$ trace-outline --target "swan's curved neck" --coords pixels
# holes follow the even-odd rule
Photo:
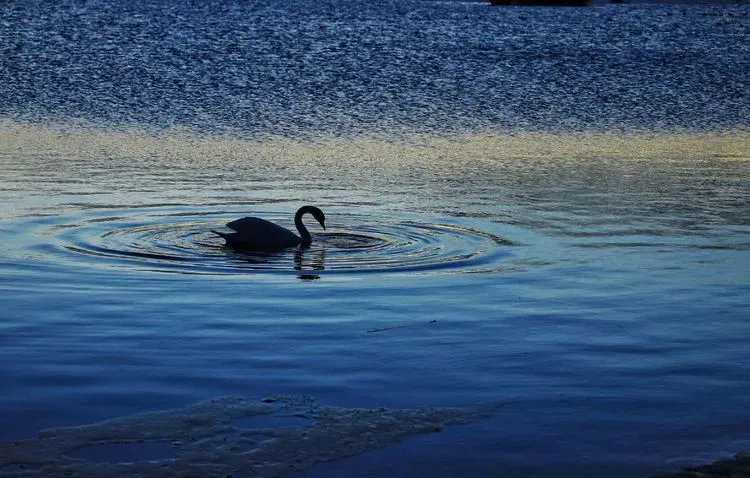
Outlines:
[[[311,236],[308,230],[305,226],[302,221],[302,216],[308,212],[305,207],[301,207],[297,212],[294,219],[295,225],[300,235],[302,245],[309,245],[312,241]]]

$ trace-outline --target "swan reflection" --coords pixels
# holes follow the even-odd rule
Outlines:
[[[298,278],[302,280],[315,280],[321,277],[317,274],[313,272],[325,271],[325,261],[326,251],[325,246],[322,244],[313,248],[300,246],[293,250],[293,255],[290,259],[288,250],[265,251],[261,250],[234,250],[233,257],[240,260],[255,269],[275,269],[284,264],[288,264],[290,269],[300,272]]]
[[[294,269],[298,271],[307,271],[305,270],[321,271],[325,270],[325,248],[307,249],[299,248],[294,250]]]

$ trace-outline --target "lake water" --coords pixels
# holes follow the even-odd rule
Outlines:
[[[478,2],[276,2],[65,1],[54,3],[10,0],[0,8],[0,442],[32,439],[40,429],[85,425],[229,395],[311,397],[349,420],[353,409],[401,409],[472,410],[492,404],[491,415],[404,440],[351,436],[358,452],[322,454],[300,467],[304,478],[366,476],[638,477],[750,448],[750,322],[750,130],[749,5],[601,5],[588,9],[494,8]],[[303,204],[316,204],[327,213],[326,232],[307,219],[315,243],[308,249],[262,254],[232,253],[210,230],[249,214],[293,227],[293,213]],[[118,462],[107,449],[79,463],[39,452],[35,459],[19,460],[0,444],[0,476],[71,471],[87,477],[96,461]],[[164,450],[129,447],[125,454],[145,461],[159,459]],[[439,427],[406,412],[390,422]],[[324,417],[307,411],[290,415],[293,420]],[[123,467],[104,470],[120,476],[134,469]],[[278,451],[276,463],[292,467]]]

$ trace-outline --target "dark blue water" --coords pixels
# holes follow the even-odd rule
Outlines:
[[[303,476],[640,476],[748,448],[750,264],[750,163],[747,5],[606,5],[588,9],[500,8],[465,2],[43,2],[9,1],[0,9],[0,442],[31,438],[42,428],[85,424],[141,412],[179,407],[218,396],[312,395],[324,406],[370,409],[496,405],[491,417],[387,446],[364,446],[365,453],[306,468]],[[250,213],[290,227],[297,206],[315,203],[327,213],[327,231],[310,224],[315,241],[309,249],[250,255],[230,251],[209,231]],[[19,469],[0,448],[0,475]]]
[[[51,4],[12,0],[2,6],[0,54],[0,115],[37,121],[75,120],[155,127],[189,126],[200,131],[235,131],[241,134],[286,135],[461,131],[469,129],[509,130],[715,128],[746,126],[748,115],[748,5],[613,5],[588,9],[496,9],[480,2],[350,2],[319,0],[284,2],[56,2]]]

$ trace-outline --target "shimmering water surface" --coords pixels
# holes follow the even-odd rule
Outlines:
[[[41,428],[86,424],[140,412],[179,407],[221,395],[313,395],[320,403],[344,408],[496,407],[490,418],[306,469],[304,477],[363,476],[640,476],[750,446],[750,344],[750,145],[748,95],[748,5],[602,5],[588,9],[508,9],[467,2],[341,2],[11,2],[0,3],[0,399],[0,442],[30,438]],[[309,202],[327,212],[327,231],[309,223],[315,241],[309,249],[263,253],[231,252],[211,230],[250,213],[292,228],[295,209]],[[132,444],[91,455],[94,462],[139,448]],[[19,471],[0,462],[0,475]]]

